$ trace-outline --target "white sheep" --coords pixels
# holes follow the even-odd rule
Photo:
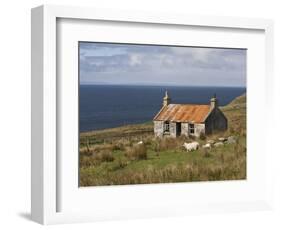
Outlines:
[[[220,142],[224,142],[227,141],[227,138],[223,137],[219,137],[218,139]]]
[[[203,144],[202,148],[209,149],[211,149],[211,145],[212,144],[208,143],[204,145]]]
[[[199,143],[197,142],[192,142],[190,143],[184,143],[183,146],[188,151],[186,152],[197,150],[199,147]]]
[[[214,148],[215,147],[223,146],[224,145],[223,142],[217,142],[214,144]]]

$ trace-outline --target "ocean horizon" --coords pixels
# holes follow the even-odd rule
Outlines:
[[[153,118],[161,108],[165,91],[168,90],[171,99],[171,103],[188,104],[209,104],[210,99],[215,93],[219,102],[219,106],[224,106],[231,102],[232,100],[246,92],[246,87],[212,86],[200,86],[152,85],[133,85],[85,84],[80,84],[79,95],[79,128],[81,132],[111,128],[132,124],[137,124],[152,121]]]

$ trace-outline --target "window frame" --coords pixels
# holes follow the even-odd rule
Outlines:
[[[164,133],[170,133],[170,122],[168,121],[164,121]],[[167,127],[168,127],[168,128],[167,129]]]
[[[194,134],[195,132],[195,124],[192,123],[188,125],[189,134]]]

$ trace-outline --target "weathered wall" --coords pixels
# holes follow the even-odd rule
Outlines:
[[[174,122],[170,122],[170,136],[172,137],[176,137],[176,123]]]
[[[164,122],[162,121],[154,121],[154,133],[156,137],[161,137],[166,136],[175,137],[177,136],[176,127],[176,123],[174,122],[170,122],[170,129],[169,133],[166,132],[165,134],[164,129]],[[194,136],[200,137],[200,133],[205,133],[205,124],[194,124]],[[187,123],[181,123],[181,135],[189,136],[189,124]]]
[[[163,135],[163,128],[164,124],[163,123],[165,122],[161,121],[154,121],[154,133],[156,137],[162,137]]]
[[[220,110],[221,109],[215,108],[208,117],[205,122],[206,128],[205,130],[206,134],[210,134],[215,131],[222,131],[227,130],[228,125],[227,124],[227,119],[224,115]]]
[[[197,123],[199,124],[195,124],[194,127],[195,129],[194,136],[199,137],[201,133],[204,134],[205,134],[205,124],[203,123]]]
[[[175,122],[171,122],[169,123],[169,127],[170,131],[168,132],[164,132],[164,122],[162,121],[154,121],[154,133],[156,137],[161,137],[165,136],[176,137],[176,124]]]
[[[194,124],[194,134],[192,135],[199,137],[201,132],[202,133],[205,134],[205,125],[204,123],[200,123],[198,124]],[[189,133],[189,123],[181,123],[181,134],[187,136],[191,135]]]
[[[181,123],[181,134],[185,136],[188,136],[188,130],[189,132],[188,127],[188,123]]]

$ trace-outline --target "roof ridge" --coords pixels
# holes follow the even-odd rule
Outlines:
[[[162,106],[162,107],[159,111],[154,117],[153,120],[155,120],[165,107],[168,107],[166,106]]]

